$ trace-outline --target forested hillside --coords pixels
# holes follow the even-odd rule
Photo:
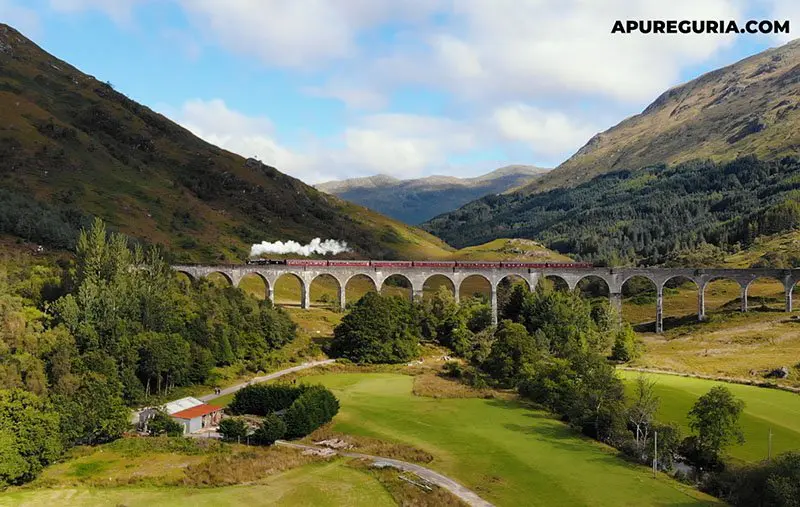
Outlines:
[[[800,159],[791,157],[768,161],[745,157],[727,163],[691,162],[671,167],[661,165],[634,170],[618,171],[597,177],[573,188],[561,188],[531,195],[515,194],[491,196],[475,201],[455,212],[440,216],[425,224],[426,228],[455,246],[461,247],[483,243],[497,237],[532,238],[559,252],[570,254],[576,258],[601,263],[632,263],[653,264],[664,263],[685,251],[712,244],[731,252],[749,246],[757,237],[800,228]],[[776,260],[777,264],[800,265],[800,254],[792,259]]]
[[[94,444],[118,438],[129,426],[130,406],[157,402],[176,387],[215,382],[223,366],[242,371],[265,371],[273,358],[272,353],[295,338],[296,326],[284,311],[233,288],[220,288],[207,281],[184,285],[155,250],[132,249],[122,234],[108,235],[100,220],[78,238],[75,263],[34,261],[27,254],[12,258],[0,257],[0,488],[29,481],[66,449],[76,444]]]
[[[242,260],[253,242],[287,240],[306,242],[319,236],[348,242],[356,255],[375,257],[434,257],[445,254],[448,248],[430,235],[318,191],[254,159],[246,159],[206,143],[163,116],[127,98],[109,83],[104,83],[51,56],[9,26],[0,24],[0,227],[1,232],[54,247],[73,247],[79,230],[95,216],[104,218],[109,226],[143,242],[163,245],[175,260],[190,261]]]
[[[417,179],[401,180],[384,175],[330,182],[314,186],[318,189],[366,207],[409,224],[419,224],[442,213],[454,210],[470,201],[486,195],[502,193],[521,186],[542,175],[546,170],[532,166],[510,165],[475,178],[460,178],[449,176],[431,176]]]

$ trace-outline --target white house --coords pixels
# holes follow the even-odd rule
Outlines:
[[[184,425],[184,434],[193,433],[205,428],[217,426],[221,418],[223,407],[205,404],[201,404],[170,414],[171,418]]]

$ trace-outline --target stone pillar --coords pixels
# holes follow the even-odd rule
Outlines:
[[[301,281],[301,309],[310,309],[310,291],[308,285],[305,281]]]
[[[747,312],[748,310],[748,304],[747,297],[748,286],[746,285],[741,287],[741,312]]]
[[[341,312],[344,312],[346,308],[346,286],[340,283],[339,284],[339,308]]]
[[[705,299],[704,295],[705,285],[701,285],[698,290],[698,321],[704,321],[706,317],[705,314]]]
[[[497,289],[494,285],[491,288],[491,304],[492,324],[497,326],[498,320],[498,308]]]
[[[459,304],[460,302],[460,292],[459,287],[454,284],[454,299],[456,304]]]
[[[658,285],[657,288],[656,313],[655,330],[656,333],[663,333],[663,285]]]
[[[412,301],[419,302],[421,302],[423,298],[423,289],[419,288],[420,289],[414,288],[412,291]]]
[[[268,300],[274,305],[275,303],[275,299],[274,288],[272,284],[269,284],[267,288],[267,292]]]
[[[785,288],[785,311],[790,314],[793,310],[792,296],[794,284],[792,283]]]
[[[540,278],[540,273],[536,272],[530,272],[529,275],[529,287],[530,291],[535,291],[538,285]]]
[[[617,316],[618,323],[622,323],[622,293],[609,293],[609,301],[611,306],[614,310],[616,312]]]

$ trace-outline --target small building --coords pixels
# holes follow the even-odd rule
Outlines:
[[[205,404],[200,400],[196,398],[192,397],[187,397],[176,400],[167,403],[162,406],[162,410],[169,415],[173,415],[174,413],[198,406]]]
[[[203,429],[217,426],[221,420],[223,408],[215,405],[201,404],[170,414],[171,418],[184,425],[184,434],[194,433]]]
[[[169,402],[159,407],[147,407],[135,413],[132,418],[132,423],[136,425],[138,430],[143,432],[147,432],[147,423],[154,417],[157,412],[161,411],[170,416],[189,409],[206,405],[200,400],[193,397],[187,397]],[[177,421],[183,424],[183,420]]]

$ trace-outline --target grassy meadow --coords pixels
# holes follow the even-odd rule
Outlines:
[[[714,500],[663,475],[654,480],[647,468],[633,465],[618,458],[612,449],[580,436],[544,412],[532,410],[518,402],[499,399],[462,398],[450,399],[414,396],[412,392],[416,377],[387,373],[348,373],[340,374],[305,376],[303,381],[324,384],[334,390],[342,405],[332,428],[338,432],[409,444],[433,455],[434,459],[428,466],[457,480],[497,505],[662,505],[714,505]]]
[[[741,419],[741,423],[746,440],[744,444],[732,446],[728,451],[731,457],[744,461],[759,461],[767,458],[769,433],[772,429],[772,455],[791,450],[800,450],[800,395],[780,390],[712,381],[664,374],[645,374],[657,382],[656,391],[662,400],[658,417],[661,421],[678,423],[688,434],[688,426],[686,415],[697,399],[716,385],[724,385],[738,398],[745,402],[745,408]],[[631,371],[621,371],[621,375],[627,380],[633,380],[639,374]]]
[[[0,506],[31,507],[50,505],[66,505],[78,507],[125,506],[129,505],[213,507],[246,505],[255,507],[264,506],[338,506],[347,505],[377,507],[397,505],[387,490],[376,480],[368,474],[346,465],[341,459],[330,462],[313,463],[270,476],[255,483],[220,487],[186,487],[145,485],[117,487],[106,487],[74,485],[48,489],[30,489],[7,492],[0,496]],[[126,465],[120,465],[130,473]]]

